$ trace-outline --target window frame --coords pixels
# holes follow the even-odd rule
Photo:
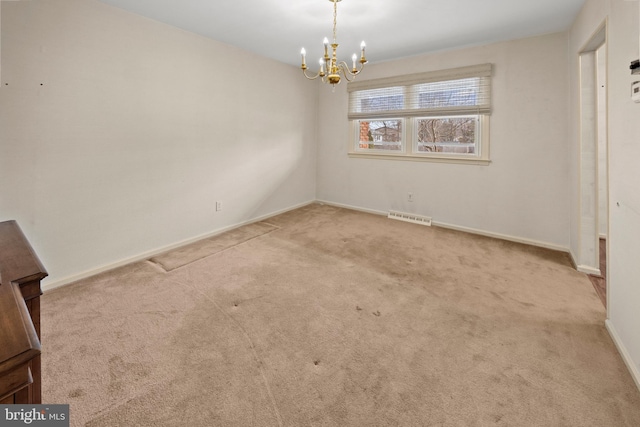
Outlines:
[[[487,165],[491,163],[489,147],[490,143],[489,135],[491,108],[491,79],[493,72],[493,64],[481,64],[481,65],[365,81],[349,83],[349,138],[348,153],[349,157],[400,160],[441,162],[466,164]],[[475,138],[475,154],[424,152],[418,151],[417,120],[432,118],[452,118],[478,116]],[[415,100],[419,93],[413,89],[426,83],[440,83],[467,79],[470,78],[480,78],[478,85],[479,100],[476,105],[459,107],[458,105],[426,109],[416,104]],[[401,151],[360,148],[360,121],[381,121],[386,119],[403,119],[402,130]],[[354,93],[387,88],[391,91],[398,91],[399,87],[403,88],[404,98],[404,109],[386,112],[378,110],[369,112],[353,111],[360,107],[358,95],[351,95]]]

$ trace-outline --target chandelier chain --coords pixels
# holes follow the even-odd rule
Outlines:
[[[334,6],[333,33],[333,42],[336,43],[337,37],[337,1],[334,0]]]

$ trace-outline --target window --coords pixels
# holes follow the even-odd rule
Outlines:
[[[418,153],[436,153],[469,154],[476,155],[478,146],[477,139],[480,116],[477,115],[473,116],[460,116],[416,118],[415,127],[416,134],[414,140],[416,144],[414,151]]]
[[[466,163],[487,164],[489,160],[489,143],[488,130],[491,107],[491,64],[382,79],[349,83],[349,119],[351,124],[350,155],[408,159],[446,161]]]
[[[368,120],[358,120],[356,126],[359,131],[358,149],[367,150],[371,150],[394,151],[399,152],[403,150],[403,143],[404,139],[403,134],[403,119],[392,119]]]

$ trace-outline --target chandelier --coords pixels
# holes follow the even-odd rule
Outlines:
[[[312,80],[319,78],[325,83],[329,83],[334,87],[341,82],[341,74],[348,81],[352,81],[354,77],[360,73],[367,62],[365,55],[365,42],[361,42],[361,48],[360,67],[358,70],[357,63],[358,59],[355,52],[352,57],[352,68],[350,69],[346,62],[337,60],[337,52],[338,44],[336,40],[337,4],[340,0],[328,0],[334,4],[333,35],[333,43],[329,44],[329,40],[325,37],[323,42],[324,46],[324,55],[319,61],[320,69],[317,74],[311,76],[307,74],[306,56],[306,51],[303,47],[301,51],[302,59],[302,63],[301,68],[306,78]],[[331,46],[331,56],[329,53],[329,46]]]

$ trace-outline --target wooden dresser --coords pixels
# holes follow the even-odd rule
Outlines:
[[[41,404],[40,321],[40,310],[41,280],[48,275],[23,233],[15,221],[0,222],[0,404]]]

